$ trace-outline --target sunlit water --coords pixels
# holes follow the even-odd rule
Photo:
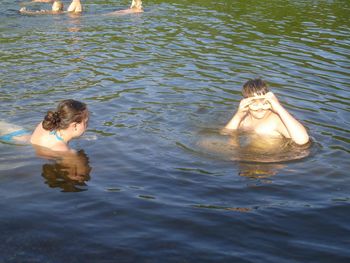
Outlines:
[[[0,160],[0,262],[319,262],[349,261],[350,212],[349,141],[350,81],[350,3],[346,1],[156,1],[144,1],[145,13],[118,17],[104,16],[109,12],[127,7],[130,1],[83,1],[86,12],[81,16],[22,16],[17,13],[21,1],[3,0],[0,7],[1,74],[0,85],[0,119],[31,129],[62,99],[73,98],[87,102],[92,115],[86,137],[72,143],[72,147],[81,151],[78,160],[50,160],[38,157],[32,146],[17,146],[1,143]],[[312,146],[296,158],[287,154],[280,161],[264,163],[252,159],[243,161],[223,152],[217,153],[200,146],[201,141],[213,138],[221,142],[229,140],[227,136],[220,135],[219,130],[231,117],[239,103],[241,86],[247,79],[261,76],[266,80],[285,107],[307,127],[313,140]],[[51,7],[45,4],[27,7]]]

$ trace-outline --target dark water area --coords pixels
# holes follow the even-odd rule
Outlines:
[[[22,5],[21,1],[3,0],[0,7],[0,101],[0,120],[20,125],[31,130],[59,100],[71,98],[81,100],[88,104],[91,116],[88,130],[83,138],[72,142],[71,147],[81,151],[76,159],[51,160],[39,157],[31,146],[0,143],[0,262],[275,262],[350,262],[350,179],[349,175],[350,131],[350,1],[157,1],[144,1],[145,12],[141,14],[112,17],[104,14],[130,6],[128,1],[105,1],[83,0],[85,11],[82,15],[24,16],[17,12]],[[200,141],[213,138],[224,141],[228,138],[218,132],[232,116],[241,98],[240,90],[246,79],[263,77],[284,106],[306,126],[313,140],[307,154],[274,162],[243,161],[226,153],[219,155],[200,147]],[[51,8],[46,4],[34,4],[27,8]],[[67,8],[70,1],[63,1]]]

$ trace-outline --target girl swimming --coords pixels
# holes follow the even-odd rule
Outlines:
[[[36,128],[30,138],[30,143],[34,145],[44,147],[54,151],[74,151],[69,148],[68,144],[72,139],[80,137],[86,131],[88,123],[89,115],[86,104],[72,99],[61,101],[55,111],[48,111],[44,119]]]
[[[42,148],[42,151],[48,150],[48,154],[53,151],[56,152],[70,152],[75,153],[75,151],[70,149],[68,145],[72,139],[80,137],[87,129],[89,114],[86,104],[72,99],[70,99],[61,101],[55,111],[48,111],[43,121],[39,123],[32,134],[30,131],[26,130],[19,126],[2,121],[0,121],[0,141],[7,143],[23,144],[30,143],[37,147],[35,148]]]

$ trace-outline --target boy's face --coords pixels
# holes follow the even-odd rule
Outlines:
[[[252,116],[253,118],[260,119],[264,118],[268,112],[269,112],[271,107],[269,102],[264,98],[266,97],[259,95],[261,96],[256,96],[252,97],[252,100],[248,107],[249,107],[249,112]]]

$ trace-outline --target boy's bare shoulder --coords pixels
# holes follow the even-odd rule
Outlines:
[[[269,119],[267,125],[269,125],[274,128],[274,131],[279,134],[287,138],[290,138],[288,131],[285,125],[279,115],[273,112],[272,113],[269,117]]]
[[[274,123],[278,124],[278,123],[282,122],[281,117],[280,119],[279,115],[272,111],[271,112],[266,121],[272,123],[270,122]]]

